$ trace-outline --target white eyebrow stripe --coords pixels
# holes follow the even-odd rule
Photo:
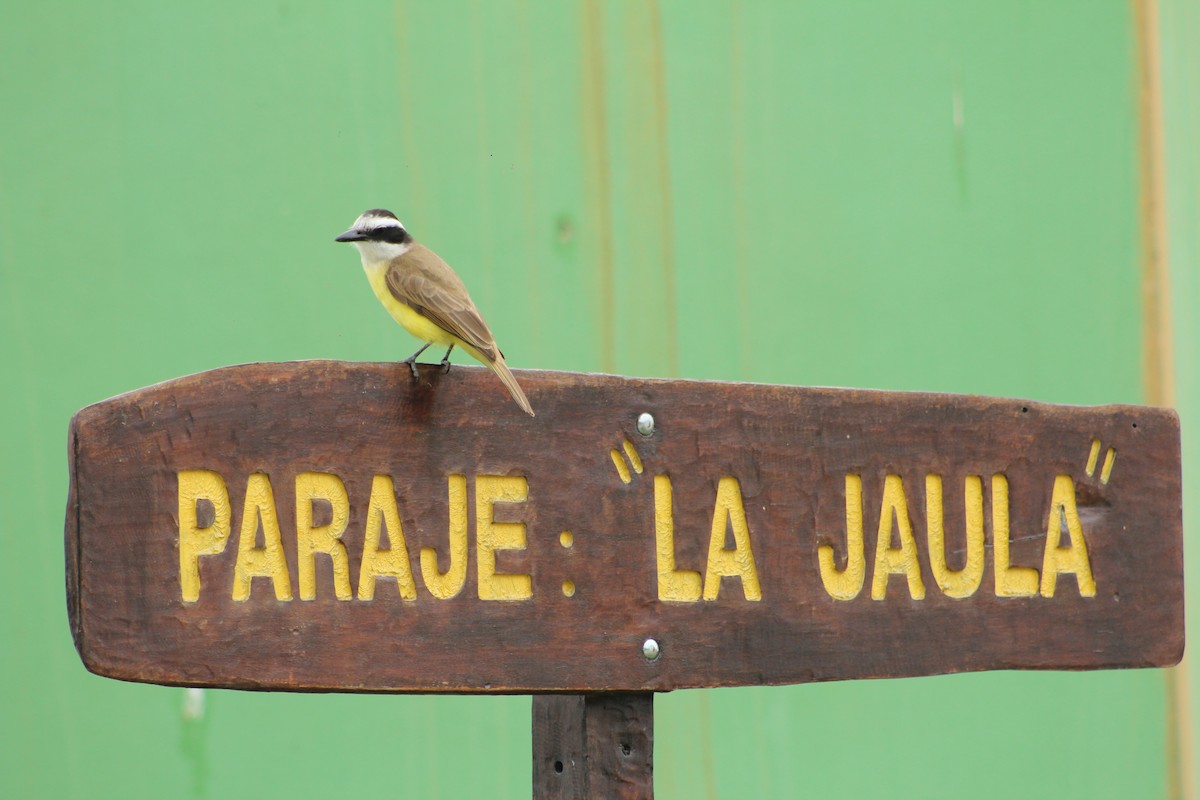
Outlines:
[[[368,216],[364,214],[359,217],[354,223],[353,228],[359,230],[367,230],[391,227],[403,227],[403,224],[397,219],[393,217]]]

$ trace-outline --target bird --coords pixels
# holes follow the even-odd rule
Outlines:
[[[349,229],[335,238],[335,242],[352,243],[358,249],[363,267],[374,293],[391,316],[412,335],[424,342],[423,346],[402,362],[408,364],[414,379],[418,377],[416,358],[433,344],[449,346],[440,364],[448,372],[450,354],[457,345],[497,375],[521,409],[533,417],[534,412],[525,394],[506,364],[504,356],[462,281],[452,268],[433,251],[416,241],[394,213],[384,209],[371,209],[362,213]]]

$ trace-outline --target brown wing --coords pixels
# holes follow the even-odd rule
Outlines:
[[[385,275],[387,287],[397,300],[411,307],[457,337],[478,350],[490,360],[496,360],[496,350],[493,336],[469,296],[464,284],[447,264],[429,249],[415,243],[409,251],[392,262]]]

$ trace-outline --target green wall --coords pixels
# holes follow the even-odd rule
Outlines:
[[[275,2],[8,3],[0,8],[0,421],[0,796],[117,798],[299,796],[528,797],[530,780],[529,698],[368,697],[207,692],[201,717],[184,718],[185,690],[118,683],[86,674],[70,644],[63,597],[62,529],[68,417],[81,406],[157,381],[236,362],[313,358],[398,360],[416,346],[375,304],[354,255],[331,241],[365,207],[388,206],[460,271],[515,367],[1011,395],[1065,403],[1138,402],[1142,397],[1138,144],[1133,17],[1128,2],[613,2]],[[680,692],[656,699],[656,785],[659,797],[964,796],[1160,797],[1167,791],[1167,695],[1161,671],[1005,673],[778,688]],[[1175,318],[1193,354],[1197,339],[1183,304]],[[1195,289],[1195,258],[1175,282]]]

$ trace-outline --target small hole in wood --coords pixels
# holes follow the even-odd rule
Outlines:
[[[563,762],[556,760],[554,763],[554,769],[556,773],[562,773],[564,769]]]
[[[1136,422],[1132,423],[1132,428],[1136,429],[1138,426]]]
[[[1022,407],[1021,411],[1023,412],[1021,413],[1026,413],[1028,412],[1028,408],[1026,407]]]
[[[632,751],[631,745],[623,741],[620,745],[620,749],[622,756],[629,757]]]

